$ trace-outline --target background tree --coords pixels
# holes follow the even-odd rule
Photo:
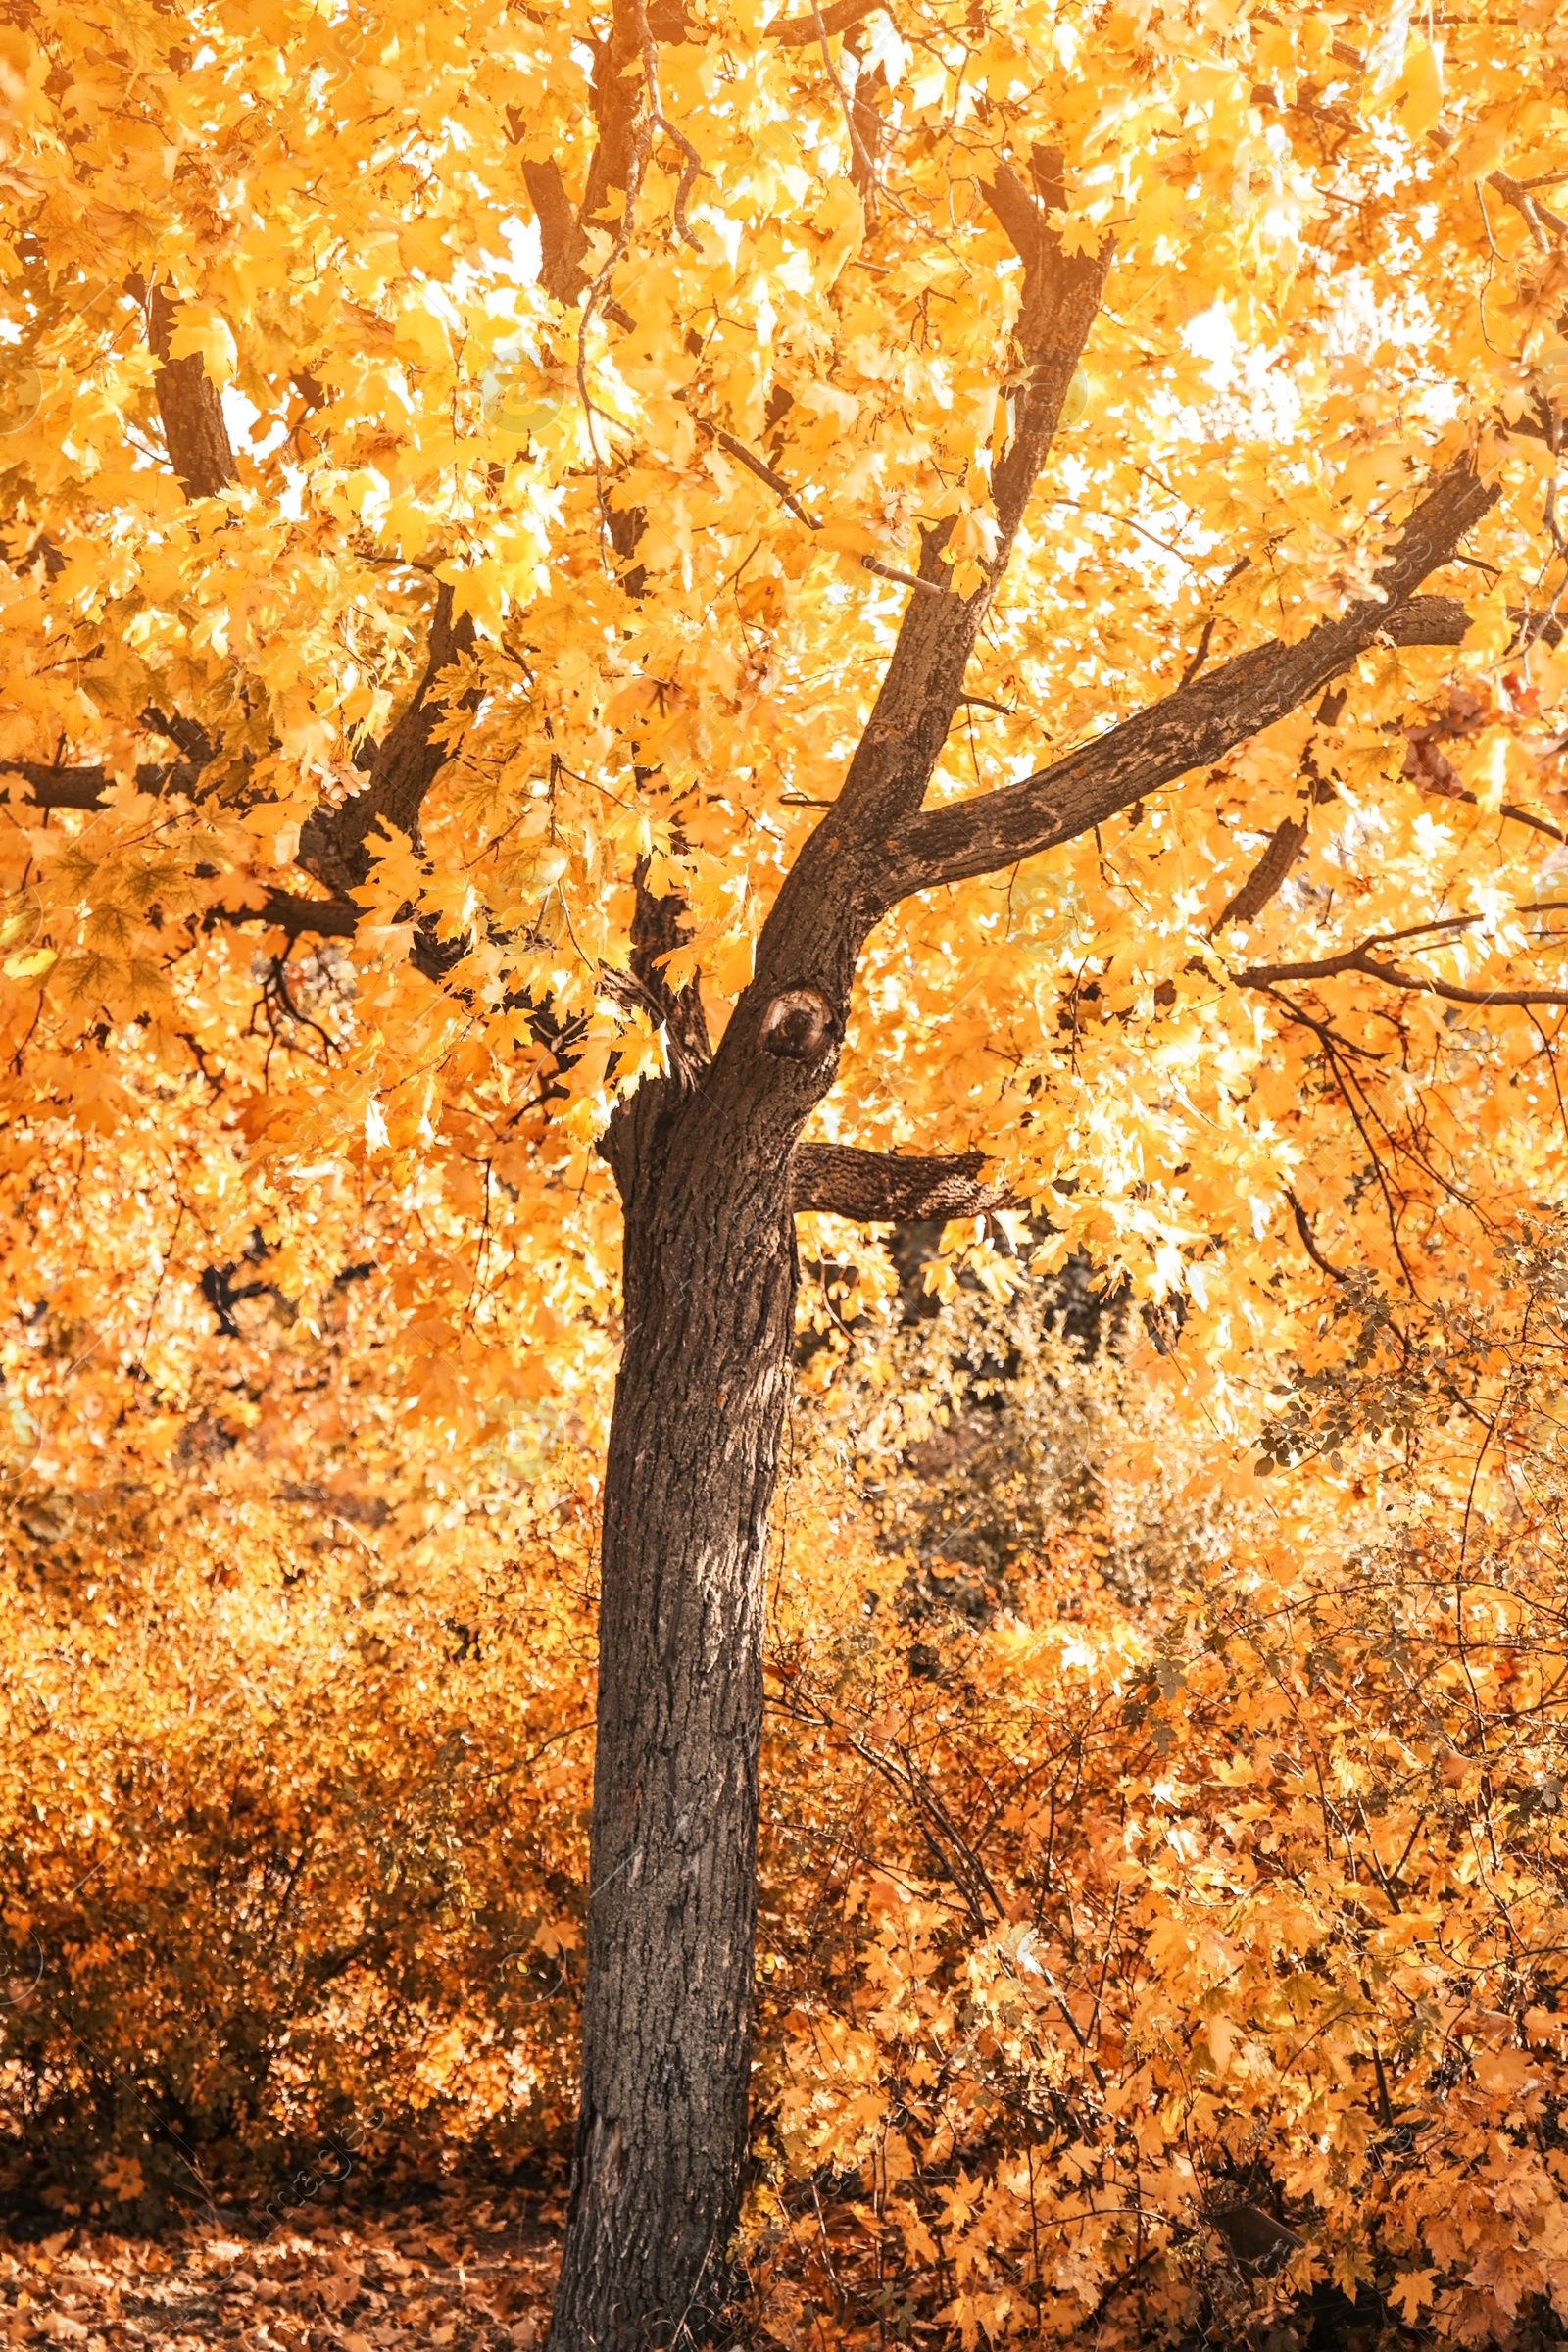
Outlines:
[[[176,1210],[151,1272],[92,1238],[74,1300],[106,1418],[140,1385],[178,1393],[153,1338],[168,1284],[198,1284],[222,1331],[259,1295],[308,1315],[368,1216],[395,1249],[404,1392],[460,1434],[569,1390],[607,1280],[609,1161],[624,1217],[621,1362],[609,1446],[582,2121],[557,2330],[563,2345],[633,2343],[693,2322],[722,2286],[745,2143],[764,1556],[796,1306],[795,1218],[991,1217],[1007,1247],[1088,1248],[1149,1298],[1222,1441],[1244,1385],[1309,1335],[1323,1287],[1363,1266],[1417,1293],[1456,1247],[1482,1280],[1510,1220],[1558,1182],[1551,946],[1562,547],[1556,517],[1561,56],[1547,21],[1424,32],[1271,10],[1217,27],[1112,10],[832,6],[798,18],[620,1],[609,12],[483,8],[182,20],[131,5],[106,24],[42,5],[9,21],[7,531],[7,1184],[83,1200],[144,1154]],[[12,1266],[19,1312],[44,1295],[32,1243]]]

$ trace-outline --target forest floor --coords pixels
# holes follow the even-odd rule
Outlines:
[[[164,2352],[386,2352],[405,2344],[446,2352],[525,2352],[544,2339],[563,2217],[558,2204],[521,2194],[475,2200],[470,2193],[416,2204],[295,2210],[269,2237],[253,2230],[228,2238],[202,2225],[139,2238],[80,2225],[36,2234],[24,2224],[10,2236],[0,2216],[0,2344],[77,2346],[88,2352],[155,2344]]]

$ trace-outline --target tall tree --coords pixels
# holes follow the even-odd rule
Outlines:
[[[1012,1248],[1087,1246],[1162,1308],[1171,1354],[1213,1397],[1298,1337],[1348,1266],[1392,1267],[1414,1291],[1436,1234],[1550,1180],[1554,982],[1537,936],[1556,846],[1558,309],[1567,229],[1540,191],[1561,172],[1560,62],[1547,25],[1458,27],[1448,62],[1398,13],[1365,55],[1296,6],[1206,27],[1065,5],[837,4],[764,24],[754,6],[428,7],[243,21],[215,5],[180,24],[129,0],[108,33],[48,1],[8,29],[8,469],[10,1137],[192,1122],[192,1254],[163,1260],[230,1319],[243,1227],[266,1193],[254,1251],[294,1253],[353,1184],[400,1199],[414,1394],[468,1424],[571,1383],[610,1228],[597,1152],[620,1206],[622,1349],[608,1448],[582,2107],[555,2339],[606,2351],[679,2334],[724,2295],[746,2149],[766,1556],[801,1278],[795,1219],[991,1218]],[[318,1020],[295,948],[349,940],[357,996]],[[1475,1057],[1504,1070],[1485,1172],[1467,1158]],[[144,1379],[159,1288],[140,1328],[117,1294],[122,1378]]]

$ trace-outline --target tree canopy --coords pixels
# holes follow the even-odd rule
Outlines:
[[[5,1151],[11,1199],[50,1195],[50,1215],[12,1222],[12,1295],[60,1301],[63,1246],[106,1392],[133,1370],[177,1396],[203,1270],[244,1260],[291,1299],[319,1293],[374,1225],[399,1284],[411,1393],[471,1429],[499,1395],[569,1393],[598,1359],[615,1226],[595,1146],[612,1102],[672,1049],[627,967],[635,868],[687,910],[663,976],[722,1025],[780,880],[837,792],[907,602],[972,595],[998,538],[994,472],[1020,396],[1018,325],[1040,225],[1108,272],[1056,445],[979,639],[960,713],[867,951],[837,1082],[815,1133],[875,1151],[984,1152],[1011,1201],[1185,1314],[1183,1363],[1221,1394],[1250,1356],[1291,1347],[1331,1264],[1430,1283],[1448,1245],[1485,1254],[1493,1216],[1550,1191],[1561,1138],[1548,1045],[1562,1003],[1549,932],[1559,838],[1555,400],[1563,375],[1556,36],[1549,16],[1415,28],[1293,10],[1241,14],[840,7],[785,21],[743,8],[637,10],[198,11],[183,22],[139,6],[21,11],[7,31],[6,770]],[[1436,649],[1368,629],[1328,692],[1240,735],[1178,701],[1180,776],[1054,851],[979,874],[957,814],[984,793],[1028,848],[1057,783],[1021,787],[1178,687],[1224,702],[1235,659],[1355,609],[1423,490],[1468,452],[1497,501],[1423,612]],[[948,527],[923,588],[920,534]]]

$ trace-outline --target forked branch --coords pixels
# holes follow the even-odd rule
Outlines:
[[[1271,992],[1284,982],[1313,982],[1346,974],[1360,974],[1398,990],[1432,995],[1458,1005],[1526,1007],[1568,1004],[1568,988],[1469,988],[1421,972],[1413,972],[1373,953],[1383,942],[1375,937],[1326,958],[1245,968],[1232,975],[1238,985]]]
[[[422,802],[449,755],[434,735],[446,708],[437,693],[438,680],[451,662],[474,647],[472,619],[466,614],[453,622],[453,587],[440,583],[431,619],[426,666],[412,700],[374,755],[368,788],[337,808],[318,808],[302,829],[298,858],[301,867],[342,897],[366,882],[372,860],[367,839],[379,824],[394,827],[417,842]]]
[[[1293,645],[1272,641],[1200,676],[1149,709],[1014,786],[913,815],[891,836],[872,882],[884,909],[915,892],[992,872],[1082,835],[1147,794],[1219,759],[1242,742],[1265,730],[1328,684],[1378,639],[1396,644],[1456,644],[1464,633],[1465,611],[1456,600],[1413,594],[1427,574],[1448,562],[1462,537],[1485,515],[1498,495],[1464,461],[1447,471],[1419,504],[1378,577],[1383,596],[1362,601]]]
[[[992,503],[995,545],[981,585],[968,595],[916,595],[908,604],[876,702],[836,803],[836,832],[841,843],[848,827],[863,838],[884,836],[896,822],[918,809],[964,692],[966,669],[993,594],[1004,573],[1020,522],[1057,428],[1073,375],[1099,308],[1112,251],[1107,240],[1100,254],[1068,256],[1048,223],[1047,212],[1060,196],[1060,157],[1037,157],[1038,196],[1004,166],[995,185],[983,191],[1025,266],[1016,334],[1023,376],[1011,404],[1011,435],[993,474]],[[926,588],[949,588],[952,570],[943,558],[951,523],[924,530],[917,579]]]

